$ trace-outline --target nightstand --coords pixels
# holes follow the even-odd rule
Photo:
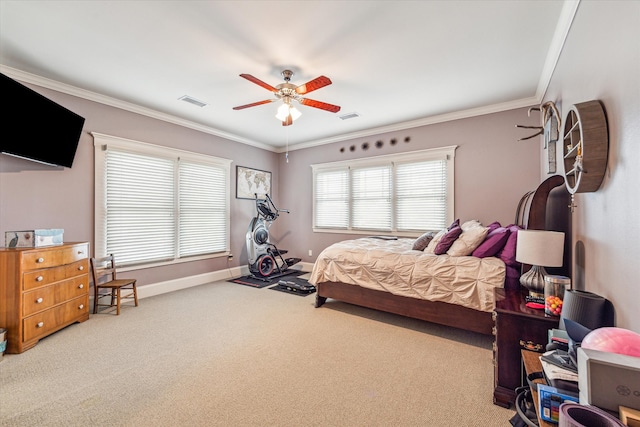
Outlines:
[[[559,318],[545,315],[543,310],[533,309],[526,307],[525,297],[528,293],[527,289],[509,290],[500,288],[495,290],[494,328],[493,332],[495,336],[493,348],[494,378],[494,392],[493,403],[507,408],[515,402],[515,389],[523,384],[523,375],[521,359],[521,350],[528,350],[540,353],[544,352],[548,339],[548,330],[559,326]]]

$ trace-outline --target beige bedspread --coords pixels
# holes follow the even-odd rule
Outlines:
[[[388,292],[402,296],[434,301],[440,301],[489,312],[494,308],[494,288],[503,287],[505,278],[505,263],[496,257],[480,258],[470,256],[454,257],[447,255],[434,255],[411,249],[415,239],[384,240],[375,238],[352,239],[333,244],[320,253],[314,265],[309,282],[315,285],[322,282],[340,282]]]

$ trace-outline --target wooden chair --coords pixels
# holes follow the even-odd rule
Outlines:
[[[138,302],[136,283],[136,279],[116,279],[116,266],[113,254],[109,255],[101,258],[91,258],[91,267],[94,284],[94,309],[93,313],[96,314],[99,306],[112,307],[116,306],[116,314],[120,315],[121,303],[122,299],[133,299],[137,308]],[[106,297],[110,298],[110,304],[100,304],[99,300]],[[122,290],[131,291],[123,294]],[[109,292],[100,292],[106,289]]]

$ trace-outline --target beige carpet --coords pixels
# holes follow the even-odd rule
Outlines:
[[[493,377],[491,338],[332,301],[316,309],[314,295],[304,297],[224,282],[219,282],[141,300],[139,308],[124,308],[120,316],[105,314],[91,315],[90,320],[55,333],[21,355],[5,355],[0,364],[0,426],[483,426],[505,426],[514,412],[492,405]]]

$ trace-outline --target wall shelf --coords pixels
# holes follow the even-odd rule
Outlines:
[[[579,192],[593,192],[599,188],[603,180],[607,164],[608,152],[608,132],[606,116],[602,105],[599,101],[595,100],[573,105],[566,116],[563,135],[563,143],[565,178],[565,183],[568,190],[572,195]]]

